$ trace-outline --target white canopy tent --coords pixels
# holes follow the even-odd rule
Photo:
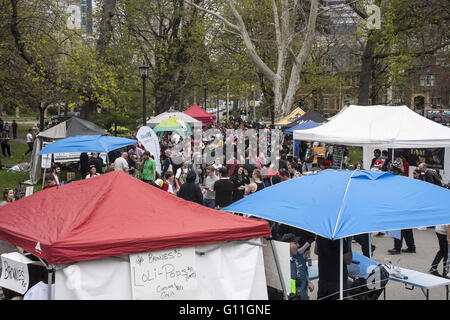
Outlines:
[[[351,146],[359,146],[364,148],[364,167],[367,168],[373,155],[372,151],[377,148],[384,149],[439,148],[445,148],[445,165],[441,173],[446,183],[450,178],[450,164],[450,128],[434,122],[418,114],[406,106],[361,106],[351,105],[342,111],[328,122],[318,127],[306,130],[296,130],[293,134],[294,140],[313,141]]]
[[[173,110],[168,110],[170,111],[164,112],[154,117],[147,121],[147,125],[152,128],[156,126],[160,123],[174,116],[182,120],[186,123],[193,129],[197,129],[197,128],[201,129],[203,124],[202,122],[182,112],[180,112]]]

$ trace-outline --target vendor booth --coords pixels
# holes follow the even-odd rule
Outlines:
[[[44,131],[40,132],[37,136],[34,142],[33,151],[31,155],[30,184],[36,184],[41,178],[41,171],[42,157],[36,156],[42,148],[43,142],[45,140],[54,140],[81,135],[103,135],[107,134],[107,131],[91,122],[75,117],[72,118]]]
[[[169,111],[165,112],[162,113],[154,117],[147,121],[147,125],[151,128],[153,128],[158,125],[162,122],[170,118],[175,117],[182,120],[192,128],[197,129],[197,128],[201,129],[203,124],[202,122],[182,112],[177,111],[170,109]]]
[[[134,178],[120,171],[116,171],[65,185],[44,190],[0,208],[0,238],[20,247],[45,262],[50,272],[55,272],[55,299],[267,299],[267,294],[262,251],[262,238],[271,236],[270,228],[266,221],[245,218],[218,211],[184,200]]]
[[[322,116],[322,115],[317,112],[313,110],[309,110],[299,118],[297,119],[285,126],[287,128],[292,128],[300,124],[308,121],[312,121],[318,124],[321,124],[327,122],[328,120]]]
[[[395,150],[403,149],[404,150],[419,149],[418,153],[422,156],[422,161],[430,164],[425,155],[429,153],[433,159],[433,163],[438,162],[441,166],[441,174],[445,182],[450,181],[450,128],[434,122],[418,114],[406,106],[361,106],[351,105],[337,115],[328,122],[318,127],[306,130],[295,130],[293,136],[295,140],[322,142],[332,144],[363,147],[364,159],[364,168],[369,169],[374,149],[392,150],[389,157],[396,156]],[[409,171],[412,175],[413,166]]]
[[[209,113],[202,108],[200,107],[196,104],[195,104],[190,107],[190,108],[183,112],[186,114],[202,122],[204,126],[209,127],[215,121],[216,117],[215,115]]]
[[[285,126],[300,118],[301,116],[305,114],[305,112],[300,108],[298,107],[292,111],[288,116],[278,122],[274,123],[275,126]]]
[[[355,235],[388,230],[397,230],[440,225],[450,223],[450,190],[422,181],[395,175],[389,172],[374,172],[358,170],[334,170],[328,169],[315,174],[286,181],[264,189],[240,200],[223,209],[223,211],[239,213],[261,218],[306,230],[332,240],[340,239],[341,247],[340,269],[342,274],[343,267],[342,250],[343,238]],[[343,297],[343,285],[341,281],[341,300]]]

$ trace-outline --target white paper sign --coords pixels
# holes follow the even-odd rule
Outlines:
[[[42,154],[41,167],[43,169],[50,169],[51,167],[52,154],[44,154],[43,156]],[[42,150],[52,142],[44,141],[42,143]]]
[[[262,241],[265,245],[263,249],[264,264],[267,284],[269,286],[277,289],[282,290],[279,273],[276,265],[275,260],[272,249],[270,243],[266,240]],[[272,244],[277,254],[283,280],[287,294],[289,294],[291,289],[290,278],[290,244],[286,242],[283,242],[272,240]]]
[[[17,252],[1,254],[2,268],[2,273],[0,281],[0,286],[11,290],[16,292],[20,294],[24,294],[28,290],[29,284],[29,275],[28,268],[27,264],[34,262],[30,259]]]
[[[160,174],[161,172],[160,149],[159,141],[157,136],[155,132],[149,127],[147,126],[142,126],[138,131],[136,135],[137,138],[139,142],[143,145],[145,149],[153,154],[155,162],[157,167],[156,169]]]
[[[197,295],[197,278],[195,264],[195,248],[185,248],[135,254],[130,254],[130,266],[132,291],[133,299],[138,300],[170,300],[195,299]]]

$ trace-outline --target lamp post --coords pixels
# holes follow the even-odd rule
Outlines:
[[[149,68],[147,65],[143,65],[139,67],[139,71],[143,82],[143,105],[143,126],[147,125],[146,124],[146,88],[145,83],[147,76],[148,78],[148,72]]]
[[[204,87],[203,85],[204,89],[204,108],[206,111],[207,96],[207,90],[208,86],[207,83],[204,83]]]

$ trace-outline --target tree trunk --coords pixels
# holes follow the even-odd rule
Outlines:
[[[89,101],[84,102],[84,103],[81,108],[80,117],[85,120],[92,122],[94,122],[96,118],[98,104],[89,100]]]
[[[368,40],[365,47],[364,52],[362,59],[362,63],[360,76],[358,96],[358,104],[363,106],[367,106],[369,104],[370,86],[372,75],[373,64],[374,60],[373,56],[375,51],[376,44],[376,40],[375,40],[369,36]]]

